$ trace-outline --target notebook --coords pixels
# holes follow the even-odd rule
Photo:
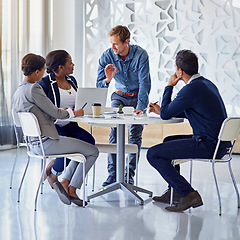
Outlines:
[[[108,88],[78,88],[77,91],[75,105],[75,109],[79,109],[82,108],[85,103],[87,103],[85,107],[84,108],[84,115],[92,115],[92,104],[95,103],[101,103],[101,115],[103,115],[105,111],[106,102],[107,98]]]

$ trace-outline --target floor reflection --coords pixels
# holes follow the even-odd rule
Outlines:
[[[0,159],[1,163],[0,174],[0,239],[9,240],[76,240],[80,239],[87,240],[173,240],[204,240],[208,239],[215,240],[223,239],[230,240],[240,240],[240,218],[233,187],[229,176],[224,176],[225,168],[218,167],[219,178],[223,213],[221,218],[218,214],[218,202],[214,183],[211,179],[208,166],[195,164],[194,180],[193,185],[200,193],[204,202],[204,206],[181,213],[172,213],[165,210],[166,204],[156,203],[143,194],[145,202],[142,207],[130,197],[120,190],[91,200],[85,209],[74,206],[66,206],[60,202],[56,193],[45,183],[44,188],[44,194],[39,195],[37,211],[34,213],[34,199],[39,177],[39,162],[31,161],[22,190],[21,202],[17,204],[17,190],[26,159],[24,147],[20,152],[14,174],[13,189],[9,189],[10,175],[16,152],[13,150],[0,152]],[[145,160],[145,153],[143,149],[140,161],[139,185],[154,192],[154,195],[160,195],[166,188],[166,184]],[[106,156],[100,155],[97,173],[96,189],[100,187],[106,176]],[[235,173],[240,172],[240,155],[233,163]],[[188,176],[188,167],[181,169],[183,175]],[[236,180],[239,185],[240,177],[236,173]],[[88,190],[91,194],[91,183]]]

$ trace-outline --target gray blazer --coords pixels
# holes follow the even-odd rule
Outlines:
[[[12,108],[17,112],[32,112],[37,118],[39,122],[40,127],[42,136],[47,136],[54,139],[59,139],[59,135],[54,124],[53,118],[56,119],[65,119],[69,118],[69,113],[68,111],[57,108],[45,94],[42,88],[39,84],[32,84],[27,81],[23,81],[20,85],[16,92],[14,93],[12,101]]]

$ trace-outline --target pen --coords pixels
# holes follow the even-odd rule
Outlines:
[[[157,101],[153,103],[151,104],[154,105],[158,103],[160,101]],[[146,111],[149,107],[147,107],[142,111]],[[151,108],[151,105],[150,106]]]
[[[82,109],[87,105],[87,101],[86,104],[85,102],[81,109]]]
[[[157,104],[159,102],[157,101],[153,103],[149,106],[151,107],[153,105]]]

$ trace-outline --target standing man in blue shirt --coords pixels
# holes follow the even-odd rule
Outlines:
[[[121,104],[124,106],[131,106],[135,108],[134,112],[140,114],[148,106],[148,97],[151,86],[151,82],[149,66],[149,58],[147,52],[138,45],[130,45],[130,32],[127,27],[119,25],[110,30],[109,34],[111,47],[104,52],[103,53],[99,60],[97,83],[97,87],[108,87],[114,77],[115,81],[115,88],[116,88],[111,97],[111,107],[117,107]],[[108,159],[108,173],[109,175],[107,179],[103,184],[104,187],[116,181],[116,154],[109,154]],[[130,143],[137,144],[140,150],[142,139],[143,126],[138,124],[130,126]],[[129,168],[129,183],[133,184],[133,178],[136,166],[136,159],[135,154],[130,155]],[[116,143],[116,128],[111,128],[109,143]],[[126,179],[126,173],[125,175],[125,181]]]
[[[212,158],[217,142],[220,129],[223,122],[227,116],[226,110],[222,99],[216,86],[210,81],[198,74],[198,60],[196,55],[190,50],[182,50],[177,53],[175,65],[175,74],[170,77],[168,84],[165,88],[161,106],[151,103],[149,105],[149,111],[160,115],[162,119],[169,119],[173,117],[180,117],[187,118],[193,130],[193,135],[182,135],[170,136],[164,139],[163,143],[154,146],[149,149],[147,153],[147,158],[150,164],[156,169],[169,185],[169,189],[161,196],[152,197],[154,201],[166,203],[170,203],[170,186],[174,188],[173,196],[173,200],[179,203],[175,206],[171,206],[165,207],[168,211],[181,212],[189,208],[203,205],[202,199],[198,192],[194,190],[184,177],[180,175],[180,166],[173,167],[171,163],[173,159],[202,158]],[[173,88],[179,80],[183,80],[186,85],[178,93],[175,99],[171,100]],[[231,143],[229,142],[221,142],[219,152],[218,150],[217,158],[223,157]]]

